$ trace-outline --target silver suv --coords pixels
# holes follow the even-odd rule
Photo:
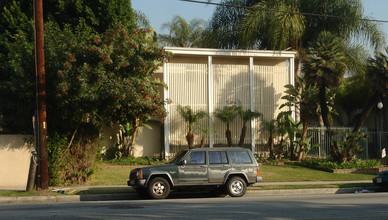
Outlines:
[[[162,199],[167,198],[171,190],[180,189],[216,187],[233,197],[239,197],[245,194],[247,186],[262,181],[259,167],[252,153],[249,149],[239,148],[215,148],[197,148],[186,150],[179,152],[169,164],[133,169],[129,175],[128,186],[132,186],[140,197],[148,197],[156,199]]]

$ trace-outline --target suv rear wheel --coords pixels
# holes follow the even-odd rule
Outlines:
[[[229,196],[234,197],[240,197],[244,195],[246,191],[246,182],[240,177],[236,176],[229,179],[226,184],[226,190]]]
[[[153,179],[152,179],[148,185],[147,189],[148,193],[149,196],[154,199],[162,199],[167,198],[170,192],[170,185],[167,180],[161,177],[157,177]]]

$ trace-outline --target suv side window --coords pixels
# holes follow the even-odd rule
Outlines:
[[[193,151],[195,152],[191,152],[191,154],[187,157],[186,162],[187,160],[187,164],[204,164],[206,163],[205,152],[203,151]]]
[[[212,164],[227,164],[228,162],[227,156],[225,151],[209,151],[209,163]]]
[[[229,154],[233,163],[252,163],[252,161],[247,151],[229,151]]]

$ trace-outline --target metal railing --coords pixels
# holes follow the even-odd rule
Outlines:
[[[361,159],[372,159],[381,158],[381,155],[383,148],[388,147],[388,132],[372,132],[365,130],[362,131],[366,133],[367,137],[365,140],[360,142],[360,148],[362,151],[357,157]],[[307,155],[322,158],[326,158],[330,156],[330,140],[326,128],[318,127],[311,127],[308,131],[308,135],[312,135],[311,144],[319,144],[319,147],[312,149]],[[345,138],[345,132],[351,132],[353,128],[347,127],[333,127],[332,130],[336,131],[337,135],[336,139],[341,138]]]

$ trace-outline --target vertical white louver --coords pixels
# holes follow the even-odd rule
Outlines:
[[[176,110],[176,105],[190,105],[194,111],[201,110],[208,112],[208,64],[170,63],[168,76],[169,78],[169,97],[173,103],[169,105],[169,143],[172,145],[188,145],[185,138],[188,131],[188,125]],[[245,110],[250,108],[250,92],[249,65],[213,64],[213,103],[214,109],[221,108],[234,104],[238,105],[241,104]],[[289,84],[289,73],[288,67],[282,66],[274,66],[254,65],[253,76],[254,96],[254,110],[263,114],[265,120],[269,120],[275,118],[279,112],[278,108],[284,101],[280,99],[284,94],[284,85]],[[213,122],[213,128],[216,133],[214,137],[214,145],[223,145],[227,144],[225,134],[226,124],[214,117]],[[234,145],[238,144],[243,123],[238,115],[230,126]],[[260,125],[262,119],[255,119],[255,144],[266,143],[268,135],[262,134]],[[208,125],[208,121],[205,119],[194,129],[195,139],[195,145],[200,145],[201,133],[199,128]],[[248,127],[245,139],[245,144],[249,144],[251,140],[250,124],[246,123]],[[209,140],[206,135],[207,145]]]
[[[289,68],[285,66],[270,66],[254,65],[254,96],[255,110],[263,114],[263,118],[262,119],[267,120],[276,119],[279,112],[279,107],[285,102],[280,98],[285,95],[285,85],[289,84]],[[261,119],[256,119],[255,124],[256,133],[255,142],[257,144],[261,144],[266,143],[268,138],[268,134],[263,134],[261,130]]]
[[[248,65],[235,65],[217,64],[213,64],[213,83],[214,105],[214,109],[221,109],[227,106],[235,104],[237,105],[241,104],[244,110],[250,108],[249,80],[249,76]],[[215,117],[213,124],[217,135],[214,140],[214,144],[226,144],[226,136],[225,138],[226,124],[225,123],[216,118]],[[232,135],[233,144],[237,145],[239,140],[242,126],[242,121],[238,115],[230,126],[230,128]],[[245,141],[249,142],[250,138],[250,126],[248,125],[247,135]]]
[[[188,125],[177,111],[177,105],[189,105],[195,111],[202,110],[213,113],[217,109],[235,104],[242,105],[244,110],[249,109],[262,113],[263,117],[247,123],[247,130],[244,144],[258,150],[268,142],[268,135],[261,132],[262,119],[267,120],[275,119],[279,112],[279,107],[284,101],[280,98],[285,95],[285,86],[293,81],[293,65],[289,63],[294,61],[295,52],[285,51],[262,51],[224,50],[193,48],[166,48],[175,54],[173,60],[166,66],[164,78],[168,84],[168,90],[165,96],[173,102],[167,105],[168,117],[165,125],[166,131],[166,149],[166,153],[174,153],[183,148],[187,148],[186,135],[188,131]],[[195,141],[195,146],[199,146],[201,139],[201,128],[211,125],[216,134],[212,137],[206,136],[206,145],[216,147],[221,145],[225,146],[227,142],[225,135],[226,125],[214,116],[210,119],[205,119],[194,129]],[[230,126],[234,146],[237,146],[240,136],[243,123],[238,115]]]
[[[187,142],[185,138],[188,131],[188,123],[186,123],[176,109],[178,104],[185,106],[189,105],[195,111],[202,110],[208,112],[208,87],[207,64],[169,63],[169,98],[173,101],[169,106],[169,137],[171,145],[187,145]],[[195,145],[199,144],[201,136],[201,132],[199,128],[194,128],[195,140]],[[202,127],[208,124],[208,122],[205,118],[198,127]]]

